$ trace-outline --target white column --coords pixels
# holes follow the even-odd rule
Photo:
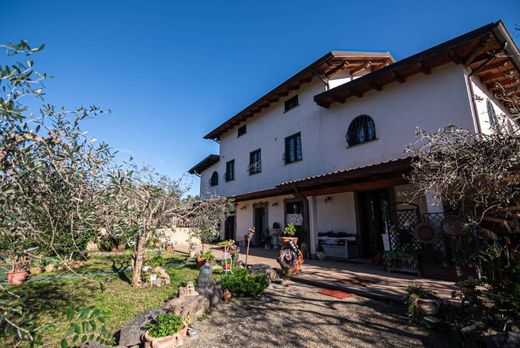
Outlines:
[[[311,196],[307,198],[308,202],[309,214],[309,221],[310,251],[311,255],[315,255],[316,251],[317,231],[317,211],[316,196]]]

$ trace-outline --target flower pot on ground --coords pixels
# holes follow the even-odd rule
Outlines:
[[[26,270],[12,270],[7,273],[7,281],[9,285],[19,285],[24,283],[27,279],[28,275],[28,271]]]
[[[166,247],[166,251],[171,252],[173,252],[174,251],[173,246],[174,245],[167,245]]]
[[[174,314],[169,313],[167,314],[160,314],[151,322],[142,327],[147,330],[143,336],[144,346],[146,348],[173,347],[177,347],[182,345],[188,329],[188,326],[182,317]]]
[[[326,254],[322,245],[321,244],[317,246],[316,253],[316,257],[321,261],[325,260]]]

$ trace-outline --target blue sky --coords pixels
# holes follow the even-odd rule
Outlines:
[[[350,1],[199,1],[65,1],[16,1],[0,0],[0,42],[27,40],[34,45],[45,43],[46,49],[36,60],[38,69],[57,77],[47,83],[47,95],[50,102],[68,107],[95,104],[112,110],[112,114],[89,122],[86,126],[91,135],[107,142],[125,156],[133,155],[137,161],[152,164],[160,171],[173,177],[180,177],[193,165],[209,153],[217,153],[217,144],[201,138],[205,134],[299,70],[331,50],[389,51],[398,60],[493,21],[503,19],[518,43],[519,37],[514,31],[515,24],[520,24],[520,1]],[[192,192],[198,192],[198,180],[194,176]]]

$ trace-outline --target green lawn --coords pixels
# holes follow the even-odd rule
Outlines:
[[[9,287],[9,290],[21,296],[24,301],[27,311],[33,314],[37,325],[49,323],[55,323],[56,327],[45,331],[44,338],[47,346],[57,346],[67,328],[66,319],[66,307],[71,306],[77,309],[83,307],[97,307],[107,316],[107,327],[112,333],[116,333],[123,325],[127,321],[143,310],[162,307],[165,301],[175,296],[179,287],[188,281],[196,279],[198,273],[193,262],[186,263],[182,254],[163,253],[167,263],[165,267],[171,278],[171,284],[166,287],[133,289],[127,280],[131,275],[130,271],[107,275],[90,275],[84,278],[71,278],[63,277],[63,272],[55,272],[55,279],[31,281],[20,286]],[[130,264],[130,253],[105,257],[91,257],[79,271],[85,272],[114,271],[124,269]],[[154,253],[148,253],[147,259],[153,258]],[[5,345],[0,337],[0,347]],[[40,274],[33,277],[41,277]]]

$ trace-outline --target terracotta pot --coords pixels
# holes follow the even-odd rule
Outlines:
[[[224,303],[225,302],[229,302],[230,300],[233,296],[231,292],[228,289],[224,289],[223,296]]]
[[[162,243],[160,242],[154,242],[154,246],[157,247],[161,247],[162,245]]]
[[[29,273],[25,270],[22,271],[9,271],[7,274],[7,281],[9,285],[19,285],[25,283],[26,280]]]
[[[173,252],[173,246],[171,245],[167,245],[166,247],[166,251],[171,252]]]
[[[282,236],[284,237],[280,237],[280,240],[283,245],[288,245],[290,240],[292,240],[296,245],[298,241],[298,237],[292,237]]]
[[[41,273],[42,269],[39,267],[33,267],[29,269],[29,273],[32,274],[37,274]]]
[[[207,259],[205,258],[201,258],[197,257],[196,260],[196,269],[199,270],[207,261]]]
[[[179,347],[184,343],[184,339],[187,333],[188,327],[187,325],[184,325],[182,329],[175,334],[171,336],[161,337],[156,338],[148,335],[148,331],[147,330],[143,336],[144,342],[144,348],[164,348]]]

